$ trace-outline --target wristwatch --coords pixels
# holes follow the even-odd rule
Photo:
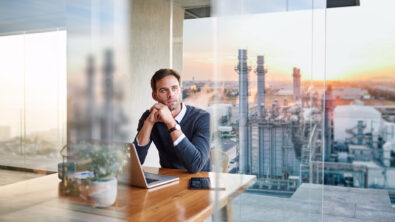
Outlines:
[[[169,133],[171,133],[176,130],[181,130],[181,128],[179,124],[177,123],[175,126],[169,129]]]

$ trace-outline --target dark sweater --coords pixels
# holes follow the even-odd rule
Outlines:
[[[150,144],[153,141],[158,150],[160,159],[160,165],[165,168],[186,169],[191,173],[202,171],[210,171],[210,161],[209,157],[210,147],[209,143],[210,137],[210,117],[209,113],[200,109],[186,105],[187,109],[185,115],[180,123],[181,129],[185,136],[185,138],[180,141],[177,146],[174,146],[167,127],[164,123],[160,122],[155,123],[152,130],[149,143],[145,146],[139,146],[135,137],[134,143],[141,163],[144,163]],[[138,129],[136,130],[140,131],[146,119],[149,115],[149,109],[142,116],[139,121]]]

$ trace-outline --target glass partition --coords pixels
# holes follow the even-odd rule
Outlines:
[[[394,107],[393,87],[394,53],[392,49],[394,45],[395,28],[391,25],[395,18],[391,11],[395,5],[392,1],[383,0],[377,1],[360,1],[360,6],[340,9],[330,9],[327,13],[327,49],[326,53],[327,67],[327,94],[329,98],[327,108],[331,115],[327,117],[330,127],[330,141],[328,148],[327,162],[324,168],[324,183],[329,185],[362,188],[366,198],[374,192],[384,191],[382,198],[386,199],[387,206],[389,198],[394,207],[394,196],[395,180],[393,159],[394,127],[393,111]],[[374,220],[375,219],[367,213],[378,212],[385,217],[385,204],[375,208],[372,203],[357,207],[357,215]]]
[[[314,221],[321,220],[323,206],[322,202],[323,190],[318,184],[323,184],[322,168],[325,155],[325,127],[326,21],[326,1],[216,1],[211,4],[213,17],[200,19],[188,20],[184,21],[184,101],[210,111],[212,119],[212,149],[216,154],[213,159],[213,171],[256,175],[257,181],[245,192],[233,200],[233,206],[227,206],[227,214],[223,214],[224,210],[218,211],[214,218],[223,220],[231,216],[237,221],[288,221],[290,217]],[[229,161],[227,168],[221,166],[224,161]],[[222,159],[221,153],[225,154],[227,160]],[[301,201],[306,204],[300,206]]]
[[[47,173],[59,172],[57,198],[67,198],[69,202],[56,202],[58,206],[75,211],[120,219],[136,219],[128,217],[128,206],[135,201],[134,196],[121,196],[128,190],[121,184],[111,204],[95,205],[100,197],[91,196],[94,185],[85,178],[97,181],[126,176],[120,172],[127,162],[129,150],[124,145],[134,140],[141,115],[155,103],[150,85],[151,76],[160,68],[172,68],[181,73],[183,103],[209,111],[211,118],[210,153],[212,182],[217,188],[202,197],[203,202],[214,208],[211,220],[260,221],[315,221],[359,219],[376,220],[372,215],[379,214],[390,220],[395,193],[395,132],[394,53],[395,17],[392,12],[395,5],[391,0],[360,1],[352,7],[337,7],[342,1],[320,0],[223,0],[208,1],[160,0],[108,0],[56,1],[7,0],[0,2],[0,70],[0,169]],[[220,179],[223,172],[235,175],[242,181],[243,175],[255,175],[257,180],[244,192],[236,190],[224,201],[222,193],[226,181]],[[164,171],[149,167],[160,167],[159,153],[152,143],[143,166],[156,173]],[[139,196],[140,208],[150,208],[155,197],[167,190],[150,190]],[[176,198],[171,206],[181,211],[179,221],[188,217],[194,209],[187,208]],[[0,218],[7,218],[10,214],[3,212]],[[66,212],[65,218],[75,219]],[[176,186],[186,186],[186,180]]]
[[[321,221],[337,218],[363,218],[378,219],[366,214],[374,212],[389,218],[388,213],[392,210],[386,199],[393,201],[392,173],[393,145],[393,100],[391,96],[393,73],[391,39],[395,32],[390,24],[394,18],[390,12],[394,5],[389,1],[360,1],[351,8],[344,2],[342,7],[332,7],[337,4],[333,1],[216,1],[211,4],[213,17],[184,21],[184,101],[208,110],[212,117],[212,148],[217,154],[213,159],[213,171],[257,175],[257,182],[233,201],[233,214],[235,221],[283,221],[296,220]],[[373,202],[375,191],[366,188],[384,190],[382,197],[388,205],[374,206],[365,202]],[[224,169],[219,152],[227,154],[228,168]],[[358,203],[350,200],[354,196],[365,195]],[[219,210],[215,219],[225,219]],[[367,190],[349,189],[344,187],[363,188]],[[207,38],[204,33],[208,33],[212,36]],[[357,212],[353,216],[348,212]]]

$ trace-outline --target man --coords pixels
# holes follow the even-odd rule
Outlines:
[[[153,76],[151,80],[152,98],[158,102],[143,114],[139,121],[138,129],[138,133],[134,141],[141,164],[145,159],[152,140],[159,151],[160,165],[165,168],[187,169],[189,173],[195,173],[201,171],[210,171],[210,165],[209,155],[210,149],[209,143],[210,135],[210,118],[209,113],[200,109],[182,103],[182,90],[180,86],[180,76],[175,70],[169,69],[159,69]]]

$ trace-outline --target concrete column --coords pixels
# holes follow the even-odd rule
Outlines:
[[[170,11],[171,2],[168,0],[131,0],[130,17],[130,86],[129,91],[130,99],[129,112],[128,114],[131,121],[130,125],[132,129],[133,135],[129,135],[131,140],[136,136],[139,119],[144,111],[150,108],[155,102],[152,98],[152,91],[150,85],[150,80],[155,71],[161,68],[167,68],[171,67],[180,72],[182,71],[182,34],[183,30],[184,8],[174,3],[171,17]],[[159,156],[156,149],[152,143],[144,165],[153,166],[159,166]],[[172,51],[173,59],[169,59],[171,47]],[[170,30],[171,24],[170,17],[172,18],[172,30]],[[170,33],[172,32],[172,42]],[[173,64],[169,64],[171,60]]]

